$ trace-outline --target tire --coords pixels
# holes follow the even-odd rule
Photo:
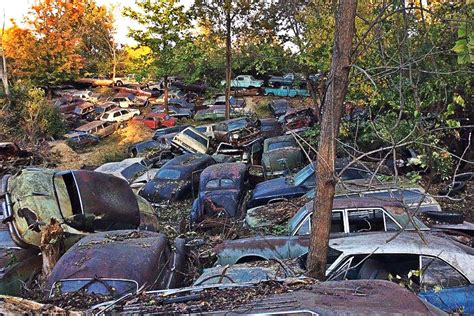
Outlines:
[[[267,96],[274,96],[274,93],[268,93]]]
[[[119,80],[115,83],[115,86],[119,87],[123,86],[123,82]]]
[[[453,196],[461,192],[465,189],[466,185],[466,183],[462,181],[454,181],[453,183],[440,190],[439,193],[441,195],[449,196]]]
[[[438,222],[453,224],[462,224],[464,220],[464,216],[462,214],[451,212],[444,212],[430,211],[426,211],[428,212],[423,212],[423,215],[428,218],[434,220]]]
[[[465,173],[458,174],[454,177],[454,181],[456,181],[465,182],[470,181],[474,179],[474,172],[467,172]]]

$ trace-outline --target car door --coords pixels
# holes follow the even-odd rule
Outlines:
[[[117,122],[121,122],[123,121],[122,112],[120,111],[115,111],[117,112],[113,113],[113,120]]]
[[[458,270],[439,258],[424,256],[420,256],[421,276],[421,289],[418,296],[426,300],[437,307],[446,311],[455,312],[455,311],[467,314],[474,314],[474,287]]]

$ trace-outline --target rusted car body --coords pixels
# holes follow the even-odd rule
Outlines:
[[[289,279],[287,283],[274,281],[262,282],[256,285],[239,283],[196,286],[179,289],[148,292],[146,296],[132,296],[118,302],[113,301],[107,302],[105,310],[98,307],[89,311],[96,315],[99,311],[113,314],[117,313],[130,314],[188,314],[211,315],[328,315],[370,315],[374,314],[389,315],[445,315],[445,313],[420,299],[414,294],[399,285],[388,281],[376,280],[367,280],[319,282],[309,279]],[[147,304],[151,299],[159,304]]]
[[[86,236],[74,245],[62,256],[53,269],[47,281],[47,288],[52,296],[83,290],[89,294],[109,295],[113,297],[120,297],[129,293],[137,293],[139,288],[143,288],[151,290],[176,288],[182,286],[186,256],[183,239],[176,239],[176,250],[174,254],[165,235],[160,233],[128,230],[97,233]]]
[[[303,109],[295,110],[284,115],[279,118],[279,120],[287,130],[290,130],[297,133],[303,131],[314,124],[316,122],[316,118],[312,109],[310,108],[305,108]]]
[[[247,163],[259,165],[261,162],[263,151],[263,139],[261,136],[249,141],[249,142],[238,145],[239,146],[229,143],[221,142],[218,146],[215,151],[215,155],[226,156],[233,160],[231,161]]]
[[[270,178],[276,176],[280,176],[287,172],[293,171],[302,167],[304,163],[304,157],[301,149],[292,135],[274,137],[265,139],[263,148],[262,165],[264,169],[265,177]]]
[[[198,192],[199,178],[202,171],[209,166],[216,163],[209,155],[203,154],[190,154],[188,153],[174,158],[169,161],[160,168],[153,179],[145,185],[139,194],[146,199],[151,202],[184,200],[193,196]]]
[[[240,215],[242,203],[246,192],[245,187],[246,174],[247,168],[245,164],[241,163],[222,163],[207,167],[201,174],[200,179],[199,191],[198,196],[193,203],[191,214],[191,222],[198,222],[207,217],[225,216],[226,217],[236,217]]]
[[[421,230],[428,232],[429,228],[416,218],[410,218],[401,202],[394,200],[384,200],[360,198],[341,197],[334,199],[330,233],[333,238],[340,236],[377,232],[394,232],[402,230],[409,231]],[[229,264],[245,261],[253,257],[263,259],[284,259],[297,257],[307,252],[308,240],[311,229],[311,221],[313,202],[306,203],[288,223],[288,236],[261,236],[229,241],[225,242],[226,246],[218,246],[218,256],[220,264]],[[254,210],[248,210],[246,221],[250,227],[259,227],[265,219]],[[272,216],[269,211],[268,217]]]
[[[283,134],[283,129],[281,125],[277,120],[278,119],[271,118],[267,118],[269,119],[261,119],[260,122],[261,122],[260,129],[262,137],[266,138],[279,136]]]
[[[2,180],[2,201],[4,216],[4,221],[8,226],[13,241],[19,246],[24,248],[41,246],[41,231],[53,218],[63,223],[62,227],[67,236],[82,236],[92,232],[122,229],[134,229],[140,227],[144,229],[155,230],[158,226],[158,220],[151,205],[141,197],[135,195],[125,181],[113,176],[85,170],[72,170],[60,172],[49,169],[28,168],[13,176],[7,175]]]
[[[221,142],[236,143],[234,144],[245,142],[249,137],[254,135],[247,135],[252,134],[259,132],[260,123],[259,121],[253,122],[251,119],[244,117],[232,119],[218,123],[215,128],[214,132],[215,138],[217,142]]]
[[[279,117],[286,114],[289,108],[289,104],[288,100],[284,99],[275,99],[277,100],[272,100],[269,104],[269,108],[272,113],[275,117]]]

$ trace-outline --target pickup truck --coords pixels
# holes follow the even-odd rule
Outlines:
[[[269,84],[272,86],[276,87],[281,86],[291,86],[293,83],[295,79],[295,77],[293,73],[287,73],[289,74],[285,74],[283,77],[279,76],[274,76],[272,75],[269,80]]]
[[[301,96],[306,97],[310,96],[308,90],[304,89],[298,89],[289,87],[281,86],[282,87],[274,88],[270,88],[268,87],[264,88],[264,95],[269,96],[292,97]]]
[[[235,79],[231,80],[231,88],[260,88],[264,83],[264,81],[255,79],[253,76],[249,75],[240,75],[235,78]],[[225,85],[225,80],[221,81],[221,85]]]

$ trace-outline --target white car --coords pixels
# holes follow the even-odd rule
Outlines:
[[[104,113],[100,118],[100,120],[104,121],[113,122],[122,122],[127,121],[131,119],[135,116],[140,115],[140,111],[137,109],[127,109],[117,108],[110,111]]]
[[[195,129],[196,130],[210,138],[214,138],[214,132],[215,124],[207,124],[205,125],[201,125],[194,127]]]
[[[130,158],[119,162],[113,162],[104,164],[95,169],[94,171],[103,173],[110,174],[123,179],[130,183],[138,177],[147,172],[148,168],[143,158]]]
[[[113,97],[108,100],[110,102],[112,102],[117,104],[122,108],[127,108],[131,107],[136,104],[133,101],[126,97]]]
[[[94,95],[92,91],[86,90],[84,91],[77,91],[72,94],[72,97],[84,100],[89,102],[96,103],[98,100],[97,96]]]

